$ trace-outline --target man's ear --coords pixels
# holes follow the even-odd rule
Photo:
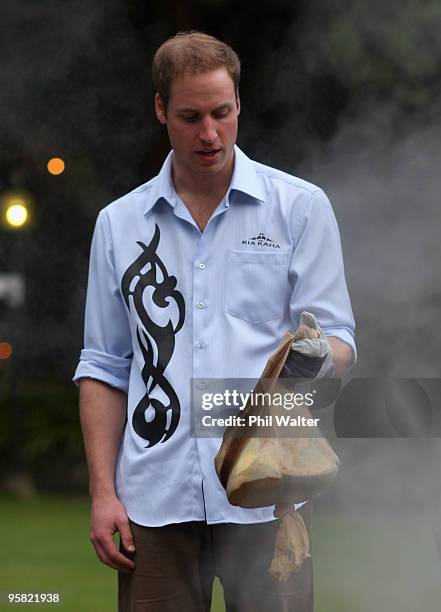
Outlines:
[[[236,95],[237,113],[238,116],[240,113],[241,108],[240,101],[239,93],[237,91]]]
[[[158,120],[161,124],[165,125],[167,122],[166,110],[162,99],[158,92],[157,94],[156,92],[154,103],[156,116]]]

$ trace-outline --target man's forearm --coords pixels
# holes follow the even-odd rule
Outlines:
[[[91,497],[106,497],[115,495],[114,479],[116,460],[125,423],[127,395],[123,392],[97,380],[89,378],[85,378],[80,380],[80,418],[89,472],[90,490]]]
[[[353,362],[353,355],[351,347],[340,339],[336,337],[330,336],[328,340],[332,348],[333,352],[334,376],[339,377],[343,376],[348,369],[352,366]]]

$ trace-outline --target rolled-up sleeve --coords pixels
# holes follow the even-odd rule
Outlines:
[[[91,246],[85,315],[84,347],[80,355],[80,360],[73,379],[76,385],[81,378],[87,377],[99,380],[124,391],[128,392],[130,368],[133,353],[130,328],[127,311],[123,302],[116,277],[110,228],[106,213],[101,211],[97,219]]]
[[[354,338],[355,324],[345,278],[344,268],[339,229],[329,200],[322,190],[317,190],[299,209],[295,210],[295,217],[293,221],[295,247],[290,264],[289,275],[293,289],[290,301],[291,320],[295,329],[299,324],[301,312],[305,310],[315,314],[321,327],[327,335],[337,337],[349,345],[353,352],[353,364],[356,360],[356,348]]]

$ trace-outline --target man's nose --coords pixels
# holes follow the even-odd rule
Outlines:
[[[199,136],[202,141],[207,142],[214,142],[217,136],[217,132],[216,128],[215,123],[211,117],[206,117],[202,119],[200,126],[200,131]]]

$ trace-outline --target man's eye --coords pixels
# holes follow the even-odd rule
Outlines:
[[[197,120],[198,119],[198,115],[190,115],[186,116],[183,116],[184,121],[189,122],[193,122]]]
[[[216,113],[215,112],[215,117],[220,119],[226,117],[230,113],[230,109],[225,109],[227,110],[220,111]]]

